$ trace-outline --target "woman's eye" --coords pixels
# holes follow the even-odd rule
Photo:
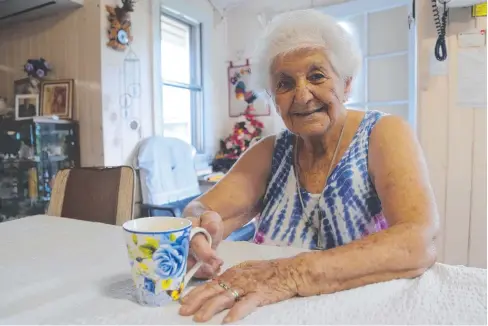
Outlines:
[[[315,73],[313,74],[308,78],[312,81],[320,81],[326,77],[323,74],[319,73]]]
[[[290,89],[291,87],[292,89],[292,83],[290,81],[284,80],[280,80],[282,81],[278,81],[277,86],[277,90],[281,90],[281,91]]]

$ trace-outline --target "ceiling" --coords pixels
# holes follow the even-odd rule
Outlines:
[[[224,10],[235,6],[241,4],[245,2],[245,0],[207,0],[210,2],[219,9],[222,10]]]
[[[278,7],[286,8],[301,9],[308,7],[320,6],[324,6],[333,5],[351,0],[206,0],[215,7],[221,12],[242,5],[242,6],[258,8],[266,8],[270,9]],[[370,0],[361,0],[364,1],[372,1]]]

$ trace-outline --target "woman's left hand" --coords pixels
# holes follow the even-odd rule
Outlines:
[[[240,320],[252,312],[258,307],[289,299],[297,295],[297,286],[293,278],[293,266],[290,258],[265,261],[248,261],[237,265],[225,271],[222,275],[211,281],[194,289],[181,300],[180,314],[186,316],[194,315],[194,321],[201,322],[206,322],[218,313],[226,309],[230,309],[223,322],[228,323]]]

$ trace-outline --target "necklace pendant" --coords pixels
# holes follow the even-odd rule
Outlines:
[[[321,210],[319,208],[318,213],[318,219],[317,238],[317,249],[319,250],[323,250],[323,238],[322,233],[323,227],[322,229],[323,223],[323,215]]]
[[[321,232],[318,232],[317,237],[317,250],[323,250],[322,237],[320,233]]]

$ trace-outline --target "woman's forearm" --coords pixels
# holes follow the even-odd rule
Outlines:
[[[431,227],[409,224],[400,224],[352,243],[329,250],[303,253],[291,259],[294,266],[291,270],[292,276],[296,283],[298,295],[303,296],[309,296],[336,292],[375,283],[401,278],[411,278],[420,275],[434,263],[436,258],[434,241],[435,231]]]
[[[227,238],[231,233],[240,228],[246,224],[250,221],[257,215],[257,210],[256,209],[236,215],[232,216],[221,216],[223,221],[224,228],[223,239]],[[199,200],[194,200],[187,205],[183,212],[183,217],[198,217],[206,211],[216,211]],[[216,212],[220,214],[217,210]]]

